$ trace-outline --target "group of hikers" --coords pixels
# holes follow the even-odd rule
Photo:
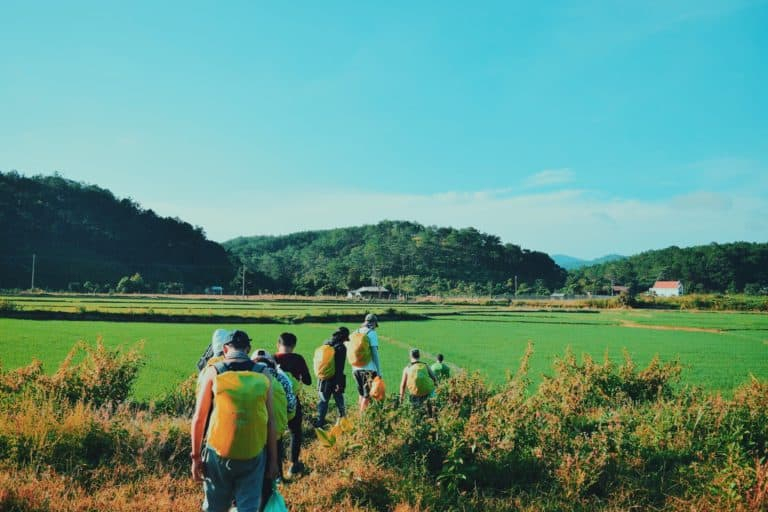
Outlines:
[[[196,400],[191,429],[192,478],[203,483],[204,497],[202,510],[215,512],[226,511],[235,503],[239,512],[263,510],[276,491],[276,483],[282,476],[282,463],[286,455],[281,437],[287,429],[290,433],[290,464],[287,476],[292,477],[306,470],[300,459],[304,413],[299,396],[300,385],[312,385],[312,377],[304,357],[294,352],[298,338],[288,331],[279,335],[275,355],[263,349],[252,350],[251,339],[244,331],[217,329],[213,334],[211,343],[199,361]],[[335,400],[339,420],[347,415],[344,394],[346,387],[345,364],[349,362],[359,395],[358,406],[361,413],[370,405],[371,398],[382,399],[384,394],[382,369],[379,355],[378,320],[375,314],[367,314],[361,326],[353,332],[341,326],[314,352],[313,369],[318,381],[317,417],[310,421],[315,428],[322,429],[325,425],[331,397]],[[440,353],[432,367],[421,361],[420,350],[410,350],[410,362],[403,370],[399,391],[400,402],[407,395],[414,406],[426,406],[431,415],[429,401],[439,381],[450,376],[450,370]]]

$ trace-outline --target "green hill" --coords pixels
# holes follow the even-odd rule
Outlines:
[[[0,237],[5,242],[0,258],[0,289],[27,288],[31,285],[32,254],[36,255],[36,287],[52,290],[81,289],[85,282],[95,283],[104,291],[115,287],[121,278],[139,272],[144,279],[144,291],[155,291],[169,288],[189,292],[202,290],[207,285],[227,283],[235,273],[221,245],[206,239],[203,230],[178,219],[160,217],[151,210],[143,209],[131,199],[115,197],[111,192],[97,186],[84,184],[65,179],[57,175],[28,177],[11,172],[0,174]]]
[[[566,273],[547,254],[528,250],[512,244],[502,244],[499,237],[481,232],[473,228],[457,229],[445,227],[424,226],[414,222],[384,221],[375,225],[296,233],[283,236],[261,236],[237,238],[223,244],[235,259],[245,262],[247,267],[246,282],[248,289],[307,294],[334,294],[374,282],[397,292],[412,294],[497,294],[514,292],[516,275],[519,291],[546,293],[563,285]]]
[[[569,274],[565,289],[574,293],[607,293],[612,282],[633,287],[637,291],[644,291],[651,287],[656,280],[682,280],[686,292],[745,293],[752,294],[765,293],[768,288],[768,243],[735,242],[724,244],[713,244],[683,248],[675,246],[664,249],[647,251],[624,259],[572,270]]]

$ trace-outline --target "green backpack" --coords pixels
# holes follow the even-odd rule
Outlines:
[[[417,397],[427,396],[434,391],[435,386],[433,381],[429,374],[428,366],[424,363],[420,362],[415,362],[410,364],[407,370],[407,388],[410,394]]]

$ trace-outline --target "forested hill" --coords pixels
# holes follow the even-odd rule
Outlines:
[[[546,293],[563,285],[566,274],[547,254],[524,249],[512,244],[502,244],[498,236],[478,232],[475,228],[462,229],[427,227],[411,222],[385,221],[375,225],[318,231],[310,231],[281,236],[240,237],[224,244],[236,260],[245,261],[247,267],[246,284],[249,289],[297,293],[343,293],[350,289],[376,282],[396,292],[415,293],[497,294],[514,292],[516,275],[518,279],[518,291]]]
[[[737,242],[725,244],[713,244],[684,248],[673,246],[665,249],[648,251],[625,259],[574,270],[569,274],[566,289],[573,293],[591,292],[600,293],[609,291],[611,282],[634,287],[636,291],[644,291],[651,287],[656,280],[679,280],[683,282],[686,292],[723,292],[756,294],[768,289],[768,243]]]
[[[14,172],[0,174],[0,237],[3,241],[3,249],[0,255],[0,288],[30,288],[32,255],[36,254],[36,287],[54,290],[80,288],[88,281],[103,291],[115,288],[122,277],[140,273],[144,282],[132,282],[130,291],[174,291],[195,291],[212,284],[228,284],[234,272],[225,250],[218,244],[207,240],[202,230],[178,219],[158,217],[152,210],[143,209],[131,199],[118,199],[108,190],[54,176],[24,177]]]

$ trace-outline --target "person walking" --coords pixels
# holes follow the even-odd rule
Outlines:
[[[346,359],[347,349],[344,343],[349,340],[349,329],[343,326],[332,334],[331,338],[325,341],[323,345],[331,347],[333,351],[333,374],[327,378],[321,378],[321,375],[317,375],[319,380],[318,389],[319,396],[318,407],[318,416],[313,425],[317,428],[324,428],[331,395],[334,399],[338,410],[339,419],[346,415],[345,407],[344,394],[346,386],[346,377],[344,373],[344,367]],[[320,373],[328,373],[321,370]]]
[[[348,345],[347,354],[357,386],[359,396],[358,403],[360,412],[364,411],[370,404],[370,392],[372,383],[376,376],[383,378],[378,350],[379,344],[377,329],[379,324],[376,314],[369,313],[365,316],[363,324],[351,335]]]
[[[300,459],[301,446],[303,438],[302,426],[303,416],[303,409],[299,395],[300,384],[311,385],[312,381],[309,369],[304,358],[299,354],[294,353],[297,343],[297,338],[294,333],[284,332],[278,338],[275,359],[280,368],[291,380],[297,401],[295,415],[288,423],[288,428],[290,432],[291,444],[290,458],[291,462],[288,472],[289,478],[304,471],[304,465]],[[284,450],[282,444],[280,445],[281,457]]]
[[[437,361],[431,365],[431,369],[438,381],[442,381],[450,378],[450,369],[447,364],[444,363],[444,358],[443,354],[437,354]]]
[[[264,372],[264,365],[252,361],[248,355],[251,340],[244,331],[233,331],[223,346],[224,359],[204,370],[198,393],[191,427],[192,463],[191,472],[194,480],[203,483],[204,498],[202,510],[213,512],[226,512],[235,499],[239,512],[258,512],[261,503],[262,487],[265,472],[270,479],[278,475],[277,444],[272,397],[272,381]]]
[[[420,353],[419,349],[415,348],[410,351],[410,362],[403,370],[400,388],[400,401],[402,404],[407,390],[412,405],[421,405],[427,402],[433,393],[437,384],[437,379],[435,375],[427,364],[420,361]]]

